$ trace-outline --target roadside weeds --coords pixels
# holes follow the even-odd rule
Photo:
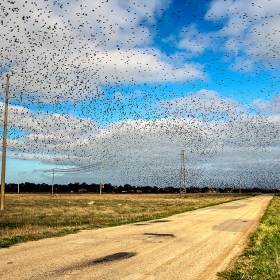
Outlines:
[[[232,269],[217,273],[217,275],[221,277],[218,279],[237,280],[280,280],[280,196],[275,195],[271,201],[265,213],[260,222],[259,228],[250,236],[250,240],[242,255],[237,259]]]

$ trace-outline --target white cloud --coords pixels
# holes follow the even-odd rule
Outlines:
[[[254,68],[254,66],[252,60],[237,57],[234,62],[231,66],[231,69],[239,71],[239,70],[243,72],[251,72]]]
[[[170,114],[174,116],[188,116],[194,118],[196,118],[204,114],[209,116],[215,119],[222,119],[227,118],[231,115],[239,115],[242,113],[246,112],[246,108],[239,103],[231,99],[221,98],[217,92],[210,90],[206,90],[204,89],[197,92],[189,94],[181,98],[177,98],[169,101],[161,101],[158,105],[159,111],[168,115]]]
[[[194,24],[187,27],[183,28],[179,36],[180,40],[178,44],[179,48],[187,51],[187,55],[191,57],[192,56],[200,55],[210,46],[211,42],[211,33],[205,33],[199,32],[195,25]]]
[[[1,51],[4,55],[2,67],[9,71],[14,70],[10,86],[11,90],[24,101],[35,103],[57,104],[65,101],[73,103],[96,98],[103,94],[101,87],[110,85],[123,84],[147,83],[188,81],[196,79],[202,79],[206,76],[202,71],[203,65],[191,63],[185,63],[179,68],[159,50],[150,46],[154,39],[150,33],[148,26],[154,23],[155,19],[170,2],[156,0],[146,1],[136,4],[132,1],[112,1],[108,2],[82,0],[84,1],[66,1],[50,2],[46,1],[32,2],[27,2],[23,4],[9,2],[0,5],[8,14],[3,18]]]
[[[227,55],[234,56],[238,55],[242,61],[253,61],[245,64],[249,66],[244,68],[244,65],[240,64],[241,68],[246,71],[250,68],[253,62],[260,63],[271,70],[279,68],[279,46],[280,42],[279,31],[280,21],[279,17],[280,7],[280,2],[277,0],[268,0],[246,1],[239,0],[233,1],[216,0],[211,2],[210,7],[205,16],[205,19],[222,23],[222,27],[216,34],[216,38],[226,38],[223,48]],[[239,63],[237,62],[234,67],[237,67]]]
[[[270,101],[266,102],[262,100],[258,99],[251,103],[257,108],[258,111],[262,112],[266,112],[274,114],[279,114],[280,116],[280,93],[277,94],[277,95],[273,97]]]

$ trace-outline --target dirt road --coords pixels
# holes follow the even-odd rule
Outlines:
[[[0,250],[0,280],[33,279],[93,279],[114,280],[118,279],[131,280],[157,279],[162,280],[181,279],[193,279],[197,280],[216,279],[216,272],[225,269],[237,255],[243,251],[249,233],[255,230],[259,221],[272,197],[267,195],[250,198],[177,215],[164,219],[90,231],[83,231],[78,234],[26,243]]]

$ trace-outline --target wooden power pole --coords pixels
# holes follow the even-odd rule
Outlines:
[[[186,194],[186,179],[185,162],[185,153],[184,155],[185,150],[182,150],[181,153],[181,163],[180,180],[180,196],[182,193]]]
[[[52,181],[52,188],[51,191],[53,196],[54,192],[54,169],[51,171],[53,171],[52,174],[53,172]]]
[[[101,161],[100,166],[100,197],[102,194],[102,189],[103,185],[102,181],[103,165]]]
[[[2,158],[2,162],[1,181],[1,203],[0,210],[4,210],[4,206],[5,190],[5,182],[6,162],[6,145],[7,131],[8,111],[8,103],[9,83],[9,79],[10,77],[8,73],[6,76],[6,93],[5,98],[4,117],[4,126],[3,139]]]

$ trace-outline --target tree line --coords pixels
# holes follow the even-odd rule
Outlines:
[[[143,186],[133,186],[129,184],[115,186],[109,183],[105,183],[102,188],[102,193],[180,193],[180,187],[171,187]],[[54,184],[53,189],[54,193],[100,193],[100,184],[96,184],[94,183],[88,184],[84,182],[80,183],[76,182],[77,183],[61,184]],[[7,193],[14,193],[18,192],[23,193],[48,193],[52,192],[52,185],[47,184],[43,183],[39,184],[27,182],[19,184],[12,183],[8,184],[7,183],[5,188]],[[226,185],[225,186],[214,188],[216,187],[201,187],[203,188],[192,187],[186,188],[186,193],[239,193],[239,188],[233,185],[232,186]],[[242,192],[247,193],[264,193],[279,192],[278,189],[265,188],[257,187],[247,188],[242,189]]]

